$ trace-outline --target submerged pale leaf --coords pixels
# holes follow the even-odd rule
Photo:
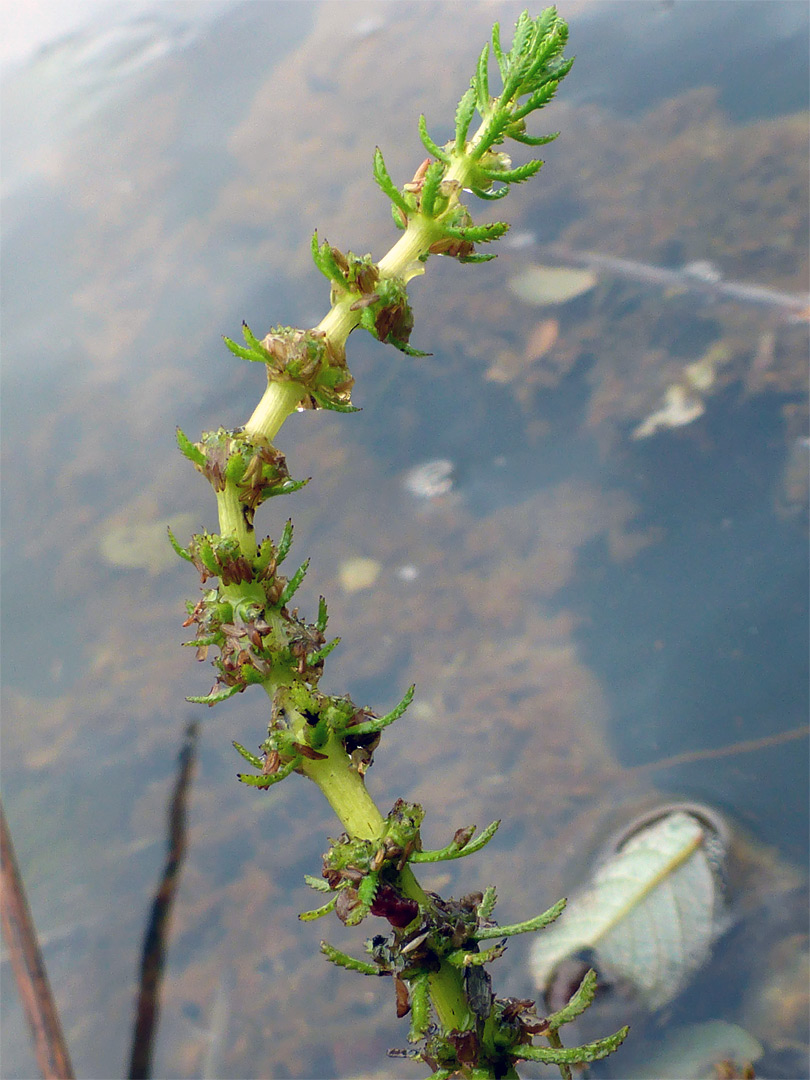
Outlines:
[[[197,520],[193,514],[185,513],[152,521],[136,520],[134,509],[129,515],[127,523],[105,524],[101,527],[97,548],[105,562],[117,568],[146,570],[151,576],[178,566],[178,559],[167,538],[167,526],[178,537],[190,532]]]
[[[539,936],[533,946],[531,965],[538,986],[544,990],[561,960],[584,949],[594,949],[597,967],[609,978],[623,978],[632,983],[651,1009],[660,1008],[674,996],[706,958],[721,921],[722,899],[710,837],[696,818],[685,812],[674,813],[634,834],[612,858],[597,869],[590,888],[572,901],[558,921]]]
[[[534,265],[527,267],[509,280],[508,287],[517,297],[527,303],[538,305],[552,305],[564,303],[588,291],[596,285],[598,279],[592,271],[584,269]]]

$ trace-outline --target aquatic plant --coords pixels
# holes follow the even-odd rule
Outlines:
[[[216,680],[209,693],[188,699],[211,706],[256,685],[271,698],[269,730],[256,755],[236,742],[235,748],[253,770],[239,774],[242,783],[264,791],[296,773],[317,783],[345,829],[325,853],[321,875],[306,878],[324,903],[299,917],[310,921],[334,912],[345,925],[357,925],[372,915],[388,921],[390,934],[371,937],[360,960],[321,942],[326,959],[353,972],[392,979],[398,1017],[410,1016],[409,1049],[391,1053],[424,1061],[435,1076],[510,1077],[521,1059],[557,1064],[565,1077],[573,1065],[603,1058],[621,1044],[627,1029],[582,1047],[564,1048],[558,1031],[591,1004],[596,976],[589,971],[567,1005],[550,1016],[538,1017],[534,1001],[495,997],[487,967],[503,953],[508,937],[540,929],[558,917],[565,901],[524,922],[500,927],[493,919],[495,888],[448,900],[423,890],[413,871],[418,864],[460,858],[477,852],[495,836],[497,820],[476,835],[474,826],[460,827],[444,848],[424,851],[420,833],[424,808],[398,799],[386,816],[375,806],[363,780],[385,729],[404,714],[415,693],[410,686],[394,710],[380,717],[343,696],[326,695],[319,688],[326,660],[340,639],[327,639],[327,605],[321,597],[315,621],[307,622],[291,604],[307,571],[308,559],[285,577],[280,570],[292,547],[293,525],[288,519],[277,539],[257,539],[253,518],[262,502],[297,491],[307,482],[293,479],[275,441],[285,420],[298,409],[355,410],[344,345],[358,326],[410,356],[425,356],[410,343],[414,323],[407,284],[424,270],[430,255],[445,255],[463,263],[485,262],[496,256],[476,249],[499,239],[509,228],[504,221],[476,225],[462,198],[466,193],[493,202],[536,174],[543,164],[538,158],[516,166],[501,148],[507,139],[532,147],[551,142],[557,135],[531,136],[525,120],[551,100],[573,61],[563,56],[568,27],[551,7],[536,18],[521,14],[509,50],[502,47],[497,23],[490,41],[501,82],[500,93],[490,92],[490,43],[484,45],[473,77],[456,110],[454,138],[442,146],[433,141],[421,116],[418,130],[428,155],[403,187],[394,184],[378,147],[373,162],[374,179],[391,203],[394,222],[403,234],[381,260],[340,250],[314,233],[312,259],[330,283],[331,308],[314,330],[275,325],[261,340],[243,323],[243,343],[224,339],[235,356],[265,366],[268,387],[244,427],[206,432],[196,443],[178,430],[179,449],[215,489],[220,533],[198,532],[184,548],[169,532],[175,551],[196,567],[205,591],[189,605],[185,626],[196,628],[191,644],[202,661],[213,648]],[[481,122],[470,135],[476,112]]]

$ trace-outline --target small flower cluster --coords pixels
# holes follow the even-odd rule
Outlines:
[[[244,347],[225,337],[225,344],[236,356],[266,365],[268,383],[294,383],[304,390],[299,407],[312,409],[321,408],[344,412],[356,411],[351,404],[351,391],[354,381],[347,366],[344,348],[322,330],[316,328],[307,330],[281,325],[274,327],[261,342],[253,334],[247,324],[243,323]]]

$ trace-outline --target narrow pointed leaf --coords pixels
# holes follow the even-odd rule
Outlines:
[[[303,912],[298,915],[299,920],[304,921],[313,921],[330,913],[334,910],[338,896],[334,896],[321,907]]]
[[[239,781],[249,786],[265,789],[270,787],[278,783],[287,777],[296,767],[300,763],[300,758],[291,761],[287,764],[281,767],[276,773],[267,775],[236,774]]]
[[[410,857],[410,861],[423,863],[454,860],[475,853],[480,850],[492,839],[500,824],[500,820],[496,820],[488,826],[474,839],[463,845],[452,842],[443,849],[428,851],[414,852]],[[502,932],[489,935],[493,937],[498,936],[503,936]]]
[[[237,685],[213,691],[206,695],[194,696],[189,696],[185,699],[191,703],[197,703],[212,706],[231,697],[244,688],[240,685]]]
[[[450,164],[450,156],[443,148],[438,146],[429,135],[427,131],[425,118],[423,114],[419,118],[418,124],[419,134],[423,144],[430,154],[446,164]]]
[[[544,164],[543,160],[535,159],[513,169],[489,169],[479,168],[478,173],[492,180],[513,183],[520,183],[534,176]]]
[[[194,464],[201,467],[205,465],[206,461],[205,455],[185,434],[178,426],[176,433],[178,446],[183,455]]]
[[[284,560],[289,552],[291,546],[293,533],[293,526],[292,522],[289,518],[284,527],[277,551],[276,559],[277,565],[280,565]]]
[[[411,685],[405,693],[401,700],[389,714],[359,724],[347,729],[352,736],[369,734],[379,731],[388,726],[401,716],[411,703],[415,690],[415,685]]]
[[[359,960],[344,953],[330,945],[323,940],[320,944],[321,950],[329,961],[348,970],[356,971],[368,975],[379,975],[380,971],[375,965]]]
[[[566,900],[562,899],[542,914],[520,923],[497,927],[479,929],[474,935],[477,941],[536,931],[555,921],[566,907]]]
[[[425,177],[420,199],[420,211],[428,217],[434,217],[436,200],[445,171],[445,165],[441,162],[434,162],[428,167]]]
[[[581,1047],[561,1048],[525,1045],[516,1048],[511,1053],[517,1059],[537,1061],[552,1064],[572,1064],[585,1063],[603,1059],[611,1054],[621,1045],[629,1032],[629,1027],[624,1027],[614,1034]]]
[[[482,117],[484,116],[486,111],[489,107],[490,101],[488,77],[489,46],[487,42],[484,47],[479,57],[474,85],[475,86],[477,107]]]
[[[189,562],[193,561],[190,553],[187,549],[182,547],[177,541],[170,527],[167,526],[167,532],[170,544],[178,556]]]
[[[308,886],[316,891],[323,892],[331,892],[331,886],[322,878],[318,878],[311,875],[304,875],[305,882]]]
[[[279,599],[279,606],[284,607],[289,601],[295,593],[305,577],[310,561],[308,558],[298,569],[289,580]]]
[[[464,149],[466,138],[470,123],[476,107],[476,98],[474,89],[470,87],[462,97],[458,105],[455,117],[455,151],[460,154]]]
[[[573,1020],[587,1009],[593,1001],[596,993],[597,985],[597,977],[592,968],[585,973],[577,990],[564,1007],[546,1018],[550,1028],[555,1030]]]
[[[382,153],[378,146],[375,151],[373,170],[374,178],[380,187],[393,203],[406,217],[411,213],[411,209],[408,205],[399,189],[394,184],[385,165]]]
[[[514,140],[525,145],[532,146],[544,145],[553,141],[559,136],[560,132],[555,132],[548,135],[535,137],[529,136],[524,133],[510,133],[510,137]]]
[[[260,757],[253,754],[238,742],[234,741],[232,744],[237,751],[242,756],[255,768],[261,770],[264,766],[264,760]]]

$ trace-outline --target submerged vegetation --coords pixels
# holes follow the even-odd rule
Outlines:
[[[392,980],[398,1017],[409,1016],[408,1049],[391,1053],[423,1061],[435,1076],[516,1076],[516,1064],[527,1059],[557,1065],[565,1077],[573,1066],[607,1056],[624,1040],[627,1028],[581,1047],[564,1048],[559,1030],[585,1010],[595,996],[595,974],[589,970],[567,1003],[547,1017],[538,1016],[534,1001],[495,996],[487,966],[503,954],[508,937],[541,929],[559,916],[565,901],[526,921],[500,927],[494,919],[495,887],[448,900],[423,889],[413,870],[420,864],[457,859],[478,852],[496,833],[499,821],[480,831],[463,824],[444,847],[427,852],[422,845],[423,806],[398,799],[386,815],[372,801],[363,780],[387,727],[404,714],[415,694],[411,685],[391,712],[381,716],[343,696],[329,695],[318,689],[326,660],[340,639],[327,637],[327,602],[321,597],[315,618],[308,622],[292,604],[309,566],[306,559],[286,576],[280,570],[292,550],[293,521],[283,523],[276,537],[257,538],[253,518],[263,502],[299,491],[307,481],[292,478],[276,440],[284,422],[294,412],[309,409],[355,412],[345,346],[350,333],[359,327],[410,356],[426,356],[411,343],[414,320],[408,297],[408,282],[425,271],[430,255],[443,255],[464,263],[487,262],[495,255],[479,247],[496,241],[508,231],[507,222],[474,223],[465,195],[496,202],[537,173],[544,162],[536,158],[516,166],[501,147],[509,140],[532,148],[552,141],[557,135],[530,135],[526,120],[551,100],[573,61],[564,57],[568,27],[552,7],[534,19],[524,12],[517,21],[510,49],[503,47],[497,23],[456,110],[454,138],[439,146],[421,116],[418,131],[428,155],[402,187],[391,178],[379,147],[374,154],[373,177],[389,201],[401,237],[381,259],[342,251],[315,233],[312,242],[312,260],[330,284],[331,309],[313,330],[277,325],[261,339],[243,324],[243,343],[224,339],[235,356],[265,366],[268,387],[244,427],[206,432],[197,442],[178,431],[179,449],[215,489],[220,532],[197,532],[186,547],[169,531],[174,550],[198,570],[204,588],[202,597],[189,603],[185,625],[196,630],[190,644],[203,661],[213,649],[216,680],[210,692],[189,699],[211,707],[255,685],[270,698],[270,722],[258,753],[233,743],[251,769],[238,775],[243,784],[265,791],[296,773],[317,783],[345,831],[330,842],[320,875],[306,878],[323,903],[299,917],[310,921],[334,912],[347,927],[374,916],[388,922],[389,935],[374,933],[361,959],[321,942],[326,959],[348,970]],[[501,82],[497,93],[490,84],[491,53]]]

